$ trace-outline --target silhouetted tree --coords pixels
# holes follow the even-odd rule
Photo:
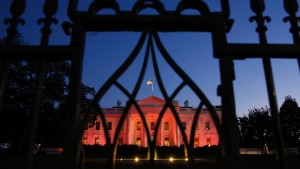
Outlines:
[[[81,96],[82,98],[81,103],[82,111],[84,112],[88,111],[89,105],[91,102],[91,98],[87,97],[90,96],[94,96],[95,94],[95,89],[90,87],[83,84],[82,85],[82,92]]]
[[[15,35],[15,36],[10,39],[8,37],[0,38],[0,45],[11,46],[26,45],[27,43],[22,36],[22,34],[18,33],[16,34]]]
[[[8,80],[5,92],[2,117],[0,117],[0,142],[10,142],[16,145],[21,145],[26,140],[26,136],[29,130],[28,125],[30,116],[33,110],[34,100],[36,92],[39,67],[39,61],[25,61],[19,60],[17,61],[10,61],[9,66],[9,73]],[[65,108],[68,92],[68,88],[69,76],[71,68],[70,62],[66,61],[59,62],[48,62],[47,67],[47,72],[45,76],[45,84],[42,90],[42,98],[40,106],[38,134],[37,137],[37,142],[41,143],[45,146],[49,146],[54,147],[61,146],[62,142],[62,137],[63,125],[65,118]],[[82,85],[82,100],[81,104],[83,112],[86,109],[87,105],[90,101],[87,96],[89,93],[93,95],[94,89],[84,85]],[[21,35],[15,38],[13,45],[24,45]],[[6,37],[0,41],[0,45],[6,45]]]
[[[37,85],[38,68],[39,64],[38,62],[30,61],[15,61],[10,63],[9,77],[6,89],[3,108],[4,112],[3,123],[5,132],[8,140],[14,140],[15,144],[18,144],[26,139],[25,137],[29,132],[28,126],[30,115],[33,111],[34,101]],[[48,64],[48,69],[45,78],[45,84],[43,88],[42,95],[41,105],[39,116],[39,120],[38,141],[48,145],[60,144],[62,127],[63,127],[64,112],[60,112],[59,109],[64,103],[66,99],[68,91],[68,87],[67,80],[70,69],[70,64],[67,62],[52,62]]]
[[[262,148],[266,143],[270,143],[272,139],[273,133],[272,134],[271,118],[269,108],[265,107],[267,108],[259,108],[261,109],[256,108],[249,110],[249,114],[242,117],[238,117],[239,133],[239,139],[240,147],[249,147]]]
[[[28,104],[32,98],[28,94],[30,89],[24,86],[30,78],[27,74],[24,68],[25,62],[23,61],[11,61],[9,65],[9,75],[7,87],[5,91],[4,100],[3,111],[0,118],[0,142],[11,142],[15,136],[20,134],[25,125],[28,118],[28,113],[29,115],[28,108],[29,110]],[[25,43],[21,35],[22,34],[16,34],[15,37],[11,38],[10,39],[6,37],[0,40],[0,46],[13,46],[24,45]],[[2,70],[2,59],[1,61],[1,72]],[[24,100],[21,103],[20,100]]]
[[[280,108],[280,115],[281,125],[283,133],[284,138],[286,142],[287,143],[294,146],[300,143],[300,108],[298,105],[296,100],[290,96],[286,96],[284,101],[281,107]]]

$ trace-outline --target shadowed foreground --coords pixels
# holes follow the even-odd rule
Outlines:
[[[269,168],[276,169],[280,167],[275,161],[275,157],[271,155],[265,156],[267,155],[241,155],[241,164],[243,167],[243,169],[264,169]],[[39,169],[41,168],[46,169],[60,168],[61,164],[62,156],[60,155],[38,155],[34,157],[36,161],[34,168]],[[7,169],[19,169],[24,168],[24,160],[19,157],[7,155],[1,155],[0,162],[1,166],[0,168]],[[119,160],[116,166],[117,169],[146,169],[151,168],[147,161],[141,161],[135,162],[133,159],[132,161],[126,160],[121,161]],[[171,162],[167,160],[158,160],[156,162],[155,169],[166,169],[166,167],[174,169],[183,169],[187,168],[187,163],[183,161],[179,162],[180,161],[175,161]],[[85,159],[85,164],[84,168],[86,169],[107,168],[108,164],[105,161],[92,158]],[[214,159],[207,159],[200,162],[196,160],[195,168],[210,169],[215,169],[219,168]],[[300,168],[300,156],[290,156],[288,159],[290,169],[296,169]]]

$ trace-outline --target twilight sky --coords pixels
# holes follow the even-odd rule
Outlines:
[[[220,98],[216,94],[216,89],[220,82],[219,63],[217,59],[213,58],[211,36],[209,33],[159,33],[159,34],[164,45],[173,58],[204,92],[213,105],[220,105]],[[99,32],[89,32],[87,34],[84,64],[83,83],[98,90],[116,69],[119,67],[132,51],[138,40],[141,33],[137,32],[107,32],[103,33]],[[266,87],[261,59],[248,59],[241,61],[235,61],[235,71],[236,79],[234,83],[236,106],[238,116],[248,113],[249,109],[264,107],[269,105],[268,103]],[[300,83],[299,68],[295,59],[272,59],[272,63],[276,89],[277,93],[278,105],[281,106],[285,96],[290,95],[300,103]],[[231,4],[231,18],[235,20],[232,30],[227,35],[228,43],[258,43],[258,36],[255,31],[256,23],[250,23],[248,18],[254,15],[250,9],[249,0],[229,0]],[[267,35],[269,43],[293,43],[291,34],[289,32],[290,24],[282,21],[283,17],[287,16],[283,8],[283,0],[265,0],[266,8],[264,14],[271,17],[271,22],[266,24],[268,28]],[[29,44],[39,44],[41,36],[40,31],[41,26],[37,24],[37,20],[42,17],[42,6],[45,1],[27,0],[27,7],[25,12],[22,16],[26,21],[26,25],[18,27],[24,38]],[[61,28],[61,23],[68,20],[66,15],[67,1],[63,0],[59,0],[59,9],[55,16],[59,21],[58,25],[52,25],[53,31],[49,44],[68,44],[71,38],[65,35]],[[132,91],[137,79],[145,53],[144,47],[136,61],[118,81],[130,91]],[[158,51],[156,53],[160,65],[160,69],[163,80],[169,94],[171,94],[181,81],[162,58]],[[144,81],[137,96],[137,100],[145,98],[151,95],[151,87],[146,85],[146,81],[152,79],[154,82],[154,96],[162,97],[157,85],[151,61],[149,61]],[[121,100],[123,106],[127,99],[125,95],[113,86],[103,98],[100,103],[102,107],[111,107],[116,105],[117,100]],[[0,5],[0,37],[4,37],[6,34],[7,25],[4,25],[3,20],[11,17],[9,13],[9,6],[12,0],[1,0]],[[176,98],[181,106],[185,100],[189,100],[191,106],[195,107],[199,104],[199,100],[188,87],[185,87]],[[131,10],[135,0],[118,0],[120,6],[122,10]],[[179,0],[160,0],[164,3],[167,10],[175,10]],[[205,0],[212,11],[219,11],[220,7],[219,0]],[[87,10],[92,0],[81,0],[79,4],[79,10]],[[155,12],[154,10],[148,9],[141,12],[147,14]],[[183,12],[186,14],[198,14],[195,11],[190,10]],[[104,10],[103,13],[111,14],[111,10]]]

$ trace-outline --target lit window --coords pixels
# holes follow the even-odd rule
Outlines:
[[[206,130],[210,130],[210,123],[208,122],[205,123]]]
[[[99,142],[99,138],[95,138],[95,144],[97,144],[98,146]]]
[[[119,138],[119,145],[122,145],[123,143],[123,138]]]
[[[197,148],[199,145],[199,140],[200,139],[196,138],[194,140],[194,148]]]
[[[100,130],[100,122],[96,122],[95,126],[95,130]]]
[[[164,122],[164,130],[169,130],[169,122]]]
[[[107,130],[112,130],[112,122],[108,122],[107,128],[109,129]]]
[[[169,138],[165,138],[164,142],[164,146],[169,146],[170,145]]]
[[[151,122],[151,127],[150,125],[151,129],[151,130],[155,130],[155,122]]]
[[[186,122],[182,122],[182,126],[185,131],[186,129]]]
[[[141,139],[140,138],[136,138],[136,146],[137,144],[140,148],[141,144]]]
[[[87,143],[87,137],[84,137],[82,140],[82,144],[86,145]]]
[[[210,148],[211,144],[211,138],[207,138],[206,141],[207,142],[207,146],[209,146]]]
[[[135,129],[140,130],[141,130],[141,122],[137,122],[137,128]]]

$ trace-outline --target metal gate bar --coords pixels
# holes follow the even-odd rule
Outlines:
[[[229,18],[230,14],[229,4],[228,0],[220,0],[221,8],[221,12],[210,12],[208,7],[204,1],[198,0],[182,0],[178,5],[176,11],[166,11],[163,4],[157,0],[138,0],[131,11],[121,11],[116,0],[94,0],[88,11],[82,12],[77,11],[78,5],[78,0],[69,0],[68,15],[71,21],[63,24],[64,30],[71,35],[71,41],[70,45],[53,46],[48,46],[48,39],[51,33],[51,24],[56,22],[54,18],[58,5],[58,0],[45,0],[44,9],[45,18],[38,21],[45,24],[41,31],[43,35],[39,46],[14,46],[13,41],[14,36],[18,33],[17,26],[20,24],[24,25],[25,21],[19,17],[25,12],[26,0],[12,0],[11,11],[12,18],[5,21],[10,26],[7,30],[7,39],[8,46],[0,46],[1,66],[0,93],[0,119],[3,114],[3,101],[9,73],[10,62],[14,60],[33,60],[42,63],[40,66],[39,81],[36,90],[36,96],[33,108],[30,143],[26,157],[27,157],[26,168],[32,168],[34,163],[33,150],[33,146],[35,142],[42,89],[44,81],[44,76],[47,69],[47,62],[52,61],[62,61],[69,60],[72,64],[72,70],[69,89],[67,118],[65,130],[63,168],[80,168],[81,164],[81,141],[83,124],[80,119],[80,99],[82,68],[85,46],[86,32],[91,31],[103,32],[110,31],[134,31],[141,32],[145,31],[166,32],[207,32],[212,34],[214,57],[220,60],[220,64],[221,84],[218,88],[218,95],[221,96],[223,111],[222,122],[222,130],[224,134],[222,138],[223,156],[225,160],[225,168],[240,169],[237,137],[235,103],[233,81],[235,79],[233,61],[239,59],[262,58],[264,66],[267,87],[272,116],[273,125],[276,135],[278,161],[281,169],[288,169],[285,153],[283,147],[283,138],[281,132],[276,97],[270,60],[272,58],[291,58],[298,59],[299,69],[300,67],[300,42],[298,20],[296,14],[298,11],[298,2],[295,0],[284,0],[284,7],[289,16],[285,17],[284,22],[290,22],[291,26],[290,30],[295,44],[267,44],[266,27],[263,22],[270,19],[263,16],[265,6],[263,0],[250,0],[251,9],[256,15],[251,20],[256,21],[258,25],[257,31],[260,39],[260,44],[231,44],[227,42],[226,34],[230,29],[234,21]],[[158,11],[159,15],[139,15],[139,12],[145,8],[152,8]],[[197,9],[201,15],[195,16],[181,15],[181,12],[186,9]],[[109,8],[115,11],[116,15],[96,15],[97,12],[104,8]],[[111,169],[115,166],[115,156],[112,154],[111,159]],[[152,159],[153,161],[154,156],[153,151],[150,150]],[[115,85],[122,89],[121,85],[117,83]],[[170,101],[173,96],[166,96]],[[116,145],[116,138],[113,143]],[[114,149],[111,153],[116,153]]]

